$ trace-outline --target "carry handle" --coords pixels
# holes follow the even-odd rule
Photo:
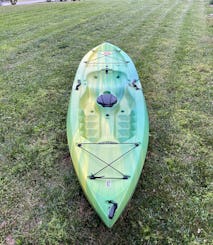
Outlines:
[[[79,78],[78,83],[76,86],[75,90],[78,90],[81,84],[81,80]]]
[[[110,201],[108,202],[112,204],[112,205],[109,211],[108,218],[111,219],[114,217],[116,210],[118,206],[118,204],[112,201]]]

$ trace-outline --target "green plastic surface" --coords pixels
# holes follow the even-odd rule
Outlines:
[[[87,53],[81,61],[74,80],[68,111],[67,118],[67,132],[68,142],[73,164],[78,178],[84,192],[87,198],[106,226],[112,227],[121,214],[123,210],[133,194],[142,170],[147,150],[149,129],[148,115],[146,105],[138,75],[133,62],[127,54],[117,47],[109,43],[103,43]],[[117,103],[110,107],[105,107],[97,103],[97,98],[104,94],[111,94],[117,98]]]

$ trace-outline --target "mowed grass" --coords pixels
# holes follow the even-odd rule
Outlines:
[[[213,198],[211,184],[212,178],[212,111],[211,96],[213,55],[212,48],[212,32],[213,22],[211,14],[213,10],[206,1],[200,0],[139,0],[135,1],[127,0],[90,0],[71,3],[48,3],[28,6],[0,7],[0,244],[163,244],[212,244],[213,239],[210,220],[210,211]],[[106,228],[88,203],[83,194],[72,166],[66,139],[66,115],[72,83],[78,65],[84,54],[103,41],[108,41],[120,47],[132,57],[141,79],[150,117],[150,141],[144,169],[133,197],[117,223],[112,229]]]

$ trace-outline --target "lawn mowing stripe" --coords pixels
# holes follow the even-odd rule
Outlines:
[[[51,36],[54,35],[55,35],[55,37],[61,33],[62,32],[64,32],[69,29],[69,30],[76,27],[81,27],[79,26],[83,24],[85,25],[88,23],[94,22],[97,18],[97,20],[103,19],[101,18],[104,12],[109,12],[108,15],[111,16],[112,16],[112,11],[108,11],[107,10],[103,8],[101,15],[99,10],[100,9],[96,10],[96,15],[95,12],[94,12],[92,17],[86,19],[81,17],[82,20],[79,21],[79,13],[74,14],[76,15],[72,15],[72,18],[67,20],[68,21],[62,21],[62,23],[57,23],[53,28],[52,26],[50,30],[48,26],[44,28],[45,27],[41,26],[42,32],[37,30],[36,31],[36,36],[32,35],[32,30],[30,33],[29,31],[30,37],[30,42],[27,37],[21,33],[21,37],[27,40],[27,45],[25,40],[24,46],[22,41],[21,46],[23,46],[26,48],[31,46],[33,42],[35,42],[35,38],[42,35],[42,39],[46,39]],[[116,10],[115,8],[114,13],[115,18],[117,18],[118,12],[117,8]],[[13,43],[7,41],[9,39],[5,40],[5,43],[9,43],[10,47],[12,45],[13,47]],[[85,12],[85,17],[89,14]],[[2,43],[2,47],[4,47],[4,43]],[[48,33],[48,32],[50,33],[45,35],[43,34]],[[108,10],[110,10],[110,8],[112,7],[108,6],[110,7]],[[125,10],[125,8],[123,12],[127,11]],[[16,41],[17,37],[17,35],[15,39]],[[121,10],[119,10],[120,12],[121,14]]]
[[[167,19],[167,23],[171,23],[170,25],[173,29],[166,29],[169,30],[159,37],[161,30],[165,28],[162,25],[158,30],[158,32],[154,34],[154,37],[152,37],[152,41],[145,47],[143,54],[144,59],[145,63],[143,64],[142,71],[142,77],[146,78],[149,77],[149,83],[145,84],[144,85],[147,91],[147,95],[148,105],[150,105],[149,113],[151,118],[155,118],[156,110],[160,110],[161,106],[156,106],[161,100],[161,103],[166,105],[170,97],[167,94],[167,86],[172,82],[168,76],[168,70],[175,54],[176,47],[179,41],[178,37],[180,34],[182,24],[186,15],[192,4],[192,2],[187,2],[189,3],[183,6],[184,8],[181,14],[182,15],[178,15],[178,19],[173,19],[173,16]],[[149,99],[151,94],[156,94],[155,99],[151,101]],[[150,48],[154,49],[152,53],[146,53],[146,50],[149,50]],[[172,110],[171,106],[174,102],[170,102],[173,103],[167,108],[169,113]],[[160,141],[162,145],[163,144],[168,141],[164,142],[165,138]]]
[[[195,131],[193,127],[190,126],[189,122],[193,117],[193,121],[191,124],[199,120],[199,115],[208,116],[209,120],[205,120],[206,127],[211,129],[210,118],[212,118],[210,96],[210,85],[209,83],[211,75],[210,63],[209,63],[207,58],[203,54],[205,47],[200,47],[200,40],[205,30],[205,25],[202,24],[204,20],[201,15],[200,8],[194,7],[188,15],[182,27],[182,31],[185,35],[179,35],[180,42],[176,49],[176,52],[172,63],[171,64],[169,78],[171,82],[168,86],[168,92],[173,101],[173,105],[175,110],[184,112],[188,112],[188,117],[185,113],[185,126],[184,131],[193,135],[191,131]],[[208,137],[207,133],[206,135],[200,135],[200,139],[204,140]],[[191,29],[188,28],[188,23],[191,23]],[[198,118],[194,117],[195,113],[197,113]],[[174,119],[176,123],[180,123],[179,121]],[[203,98],[201,102],[198,97]],[[197,20],[192,23],[192,19]],[[198,28],[201,32],[197,33]],[[197,110],[198,106],[199,102],[199,110]],[[182,92],[184,88],[185,93]],[[202,123],[203,118],[200,122]]]
[[[146,33],[150,31],[153,32],[153,29],[155,30],[160,24],[162,20],[162,19],[166,18],[167,13],[171,12],[172,10],[174,14],[174,9],[176,9],[179,2],[178,0],[173,4],[172,6],[170,2],[166,1],[162,4],[156,5],[156,7],[153,7],[151,11],[150,12],[143,15],[140,13],[138,13],[140,17],[142,15],[139,22],[135,22],[133,18],[132,23],[134,26],[125,25],[127,26],[125,27],[118,32],[119,33],[119,37],[121,44],[126,42],[122,40],[125,39],[127,35],[131,35],[133,39],[135,42],[136,47],[142,45],[140,44],[145,42],[141,42],[140,38],[138,41],[138,38],[146,36],[141,33]],[[153,24],[149,25],[151,24],[148,25],[148,31],[146,25],[145,27],[145,23],[150,23],[150,22]],[[155,28],[152,28],[151,29],[152,25],[155,25]],[[164,8],[167,9],[164,13]],[[153,21],[153,16],[155,16],[154,20]],[[146,41],[149,42],[149,41],[150,40]],[[141,49],[137,50],[140,51],[140,50]]]
[[[202,57],[203,48],[197,49],[197,46],[199,46],[200,39],[202,34],[202,30],[204,27],[203,23],[203,19],[199,16],[200,10],[192,8],[191,12],[187,15],[181,31],[184,35],[181,32],[178,38],[180,44],[176,46],[175,54],[173,58],[173,62],[171,63],[170,70],[169,79],[171,82],[168,87],[168,93],[171,93],[172,91],[176,91],[176,93],[170,94],[173,98],[174,106],[177,106],[177,104],[184,106],[185,101],[184,98],[185,96],[186,101],[190,99],[191,103],[187,105],[192,109],[193,103],[193,99],[196,104],[196,96],[197,95],[193,96],[193,91],[196,92],[197,82],[203,82],[203,93],[204,99],[203,109],[205,109],[205,113],[209,112],[210,107],[206,108],[206,100],[208,101],[206,96],[209,92],[205,91],[207,85],[205,81],[199,81],[199,77],[195,71],[196,67],[200,62],[200,57]],[[183,93],[184,97],[178,98],[178,94],[183,87],[187,88],[192,88],[186,93]],[[177,88],[176,80],[182,79],[181,84],[180,82]],[[188,28],[188,23],[191,23],[191,29]],[[198,27],[201,33],[198,34],[197,31]],[[208,65],[206,65],[207,69],[206,71],[208,75]],[[192,22],[191,19],[196,19],[196,21]],[[196,57],[199,57],[199,59],[192,59]],[[185,76],[182,75],[185,70]],[[193,89],[192,85],[194,85],[194,91]],[[190,67],[195,69],[189,69]],[[188,72],[186,68],[189,68]],[[188,92],[191,94],[187,95]],[[185,80],[182,78],[185,77]]]
[[[143,46],[141,46],[141,49],[146,48],[146,45],[150,43],[155,37],[155,36],[159,31],[159,29],[164,28],[164,24],[171,15],[175,16],[177,11],[180,11],[181,6],[179,1],[177,1],[169,8],[167,8],[167,10],[163,12],[159,19],[156,19],[159,21],[155,22],[152,23],[154,23],[153,27],[148,29],[149,30],[144,30],[144,35],[142,35],[140,41],[139,39],[139,43]]]
[[[70,27],[78,25],[87,21],[87,20],[84,19],[88,16],[88,12],[84,12],[84,10],[82,15],[81,13],[81,20],[79,20],[79,11],[81,11],[77,8],[72,14],[72,18],[65,21],[63,20],[56,22],[55,21],[55,16],[49,16],[49,11],[46,15],[48,16],[44,16],[44,22],[43,24],[42,20],[38,22],[36,14],[35,16],[35,21],[33,21],[32,26],[26,23],[25,17],[23,21],[24,22],[26,26],[30,26],[29,31],[30,32],[25,32],[23,36],[23,30],[17,30],[18,34],[15,34],[15,38],[11,37],[15,40],[11,40],[8,44],[8,38],[4,41],[9,45],[15,47],[21,43],[19,42],[23,39],[26,40],[25,43],[27,42],[28,43],[35,40],[35,38],[37,38],[43,36],[47,33],[50,33],[47,35],[50,35],[55,32],[55,33],[60,32],[62,27],[67,25]],[[53,24],[53,27],[51,22],[47,25],[46,26],[45,21],[46,19],[50,19],[50,17],[52,17],[54,26]],[[100,9],[95,10],[97,11],[93,11],[94,14],[100,14]],[[101,10],[103,13],[107,10],[103,9]],[[22,18],[23,20],[23,17],[20,12],[21,19]],[[33,32],[34,30],[35,34],[33,34],[32,29],[33,26]],[[18,39],[20,36],[21,40],[19,41]],[[7,35],[8,30],[5,34]],[[17,26],[21,26],[23,25],[19,25]],[[24,26],[23,29],[25,30]],[[36,30],[35,27],[36,25]]]
[[[55,25],[55,29],[57,29],[66,24],[68,24],[72,26],[72,23],[78,23],[79,16],[79,12],[81,12],[81,19],[83,19],[88,16],[88,12],[90,12],[90,9],[94,9],[94,6],[90,4],[89,7],[91,7],[88,9],[85,5],[85,4],[80,5],[82,6],[76,5],[75,9],[73,5],[67,6],[73,8],[69,8],[69,11],[72,10],[72,17],[71,19],[69,15],[68,17],[65,21],[60,18],[60,13],[58,14],[58,18],[59,18],[56,25],[55,24],[55,13],[54,15],[52,19],[53,19],[53,24]],[[101,16],[100,11],[101,9],[102,14],[105,13],[109,12],[110,13],[113,11],[111,10],[115,11],[111,5],[107,4],[104,5],[108,7],[108,9],[102,7],[102,5],[98,5],[101,7],[95,10],[97,11],[93,11],[93,15],[97,15],[97,14]],[[46,14],[46,6],[43,7],[43,13],[45,13],[45,15],[42,15],[44,20],[49,19],[52,16],[48,16],[52,13],[50,12],[51,11],[56,9],[58,6],[53,5],[56,7],[50,9]],[[30,19],[30,23],[28,23],[28,21],[26,18],[24,19],[22,24],[29,25],[35,24],[36,16],[35,14],[33,17],[31,16],[28,17],[32,19]],[[48,29],[42,25],[43,21],[43,20],[40,20],[40,28],[37,24],[37,28],[38,26],[40,30],[44,28],[44,32],[46,33]],[[17,16],[13,16],[13,19],[15,19],[15,23],[14,24],[17,22],[16,17]],[[19,35],[21,36],[20,29],[17,34],[20,33]],[[40,32],[39,35],[41,35],[44,33]],[[73,16],[75,17],[73,20]],[[48,31],[52,31],[52,28],[51,30]],[[64,9],[65,11],[67,10],[65,9]],[[49,26],[51,24],[50,22]],[[8,17],[6,20],[7,21]],[[83,11],[82,9],[83,7]]]
[[[57,36],[62,32],[64,32],[66,33],[66,35],[74,36],[78,34],[79,34],[78,31],[79,24],[80,23],[76,24],[77,29],[76,30],[77,33],[75,35],[73,28],[75,29],[75,27],[70,26],[65,28],[64,27],[62,31],[61,30],[59,27],[54,33],[47,34],[47,35],[42,37],[41,40],[48,40],[50,36],[52,40],[53,38],[54,40],[55,45],[59,41],[61,40],[57,40]],[[84,29],[87,28],[87,23],[96,22],[96,20],[100,19],[100,18],[99,14],[98,16],[92,17],[93,18],[85,21],[84,20],[85,24],[82,23],[81,28],[82,30],[86,30]],[[31,47],[32,50],[32,45],[31,41],[26,47],[26,45],[22,45],[26,51],[30,49],[27,47]],[[22,61],[24,62],[28,62],[30,58],[31,60],[33,57],[34,56],[38,54],[34,53],[33,55],[28,56],[28,58],[24,60]],[[104,32],[106,37],[107,36],[106,31],[109,32],[111,32],[111,28],[109,27],[107,27],[105,32]],[[134,16],[135,18],[135,10],[133,10],[133,14],[131,11],[130,13],[132,17]],[[16,54],[18,55],[15,55],[15,59],[19,59],[20,54]],[[117,18],[118,13],[117,9],[114,14],[115,14],[115,18]],[[103,25],[104,21],[102,18],[101,23],[99,23],[99,26]],[[121,22],[119,23],[118,21],[118,24],[121,28]],[[112,14],[111,11],[108,15],[110,16]],[[146,11],[146,8],[144,8],[143,11]],[[107,16],[105,16],[105,19],[107,19]],[[88,34],[91,31],[87,31]],[[33,42],[36,43],[37,41],[37,40]],[[114,30],[115,28],[115,23],[114,25]],[[23,55],[26,55],[24,52]],[[52,43],[50,41],[50,40],[48,42]],[[21,64],[20,62],[19,60],[19,64]],[[63,39],[66,38],[65,36]],[[139,11],[138,9],[137,13]],[[122,12],[125,13],[125,12],[126,11]],[[111,20],[112,18],[112,16],[111,16]],[[85,31],[81,32],[84,33],[84,32]],[[144,15],[144,17],[143,20],[145,17]],[[92,29],[91,32],[93,31]],[[50,48],[52,47],[51,45]],[[159,4],[158,6],[160,6]],[[152,11],[154,11],[153,9]],[[148,14],[147,15],[148,17]]]
[[[147,41],[143,47],[142,56],[144,61],[141,65],[142,73],[142,77],[148,75],[144,68],[148,69],[154,77],[150,79],[151,84],[148,84],[148,89],[152,89],[152,81],[155,81],[154,87],[156,92],[161,91],[162,87],[165,82],[164,80],[164,76],[167,76],[167,70],[161,68],[167,68],[170,64],[174,54],[176,45],[178,40],[177,40],[184,17],[191,6],[191,1],[190,3],[182,5],[184,8],[180,15],[174,15],[173,11],[169,12],[161,23],[160,27],[155,30],[151,36]],[[164,22],[167,23],[167,28],[165,32]],[[153,52],[147,52],[151,48]],[[164,35],[160,35],[163,31]],[[160,55],[160,60],[159,57],[159,53]],[[180,11],[180,9],[177,10]],[[162,73],[165,72],[165,74]],[[163,54],[163,59],[162,57]],[[146,82],[145,85],[146,87]]]

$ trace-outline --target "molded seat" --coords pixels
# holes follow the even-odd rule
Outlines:
[[[115,104],[117,103],[117,99],[116,96],[115,96],[109,92],[105,92],[97,98],[97,103],[103,106],[104,107],[111,107]]]

